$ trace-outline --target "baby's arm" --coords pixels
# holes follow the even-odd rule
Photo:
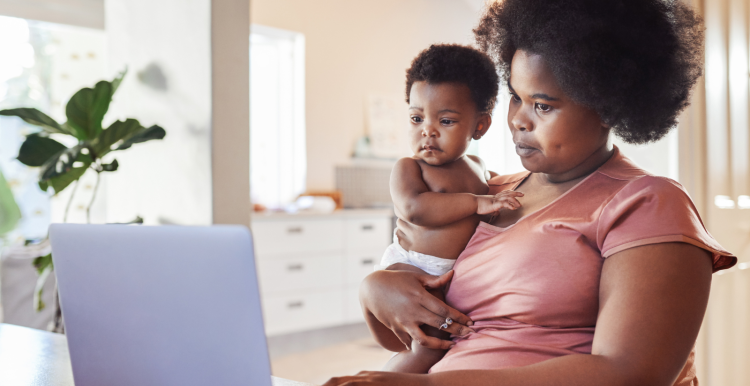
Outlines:
[[[519,197],[524,194],[517,192],[511,192],[496,196],[486,195],[476,195],[469,193],[441,193],[431,192],[422,178],[422,171],[417,161],[411,158],[403,158],[396,163],[391,176],[390,187],[393,200],[398,213],[403,220],[419,226],[436,227],[447,225],[458,221],[475,214],[488,214],[496,212],[501,208],[516,209],[521,205],[515,197]]]

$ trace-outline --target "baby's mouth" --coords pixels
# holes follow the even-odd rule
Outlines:
[[[426,145],[422,147],[423,152],[424,151],[440,151],[440,149],[438,147],[430,145]]]

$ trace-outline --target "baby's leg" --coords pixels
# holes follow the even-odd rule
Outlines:
[[[412,346],[410,351],[405,350],[400,352],[393,356],[385,366],[383,371],[424,374],[445,355],[446,350],[430,349],[420,345],[412,340]],[[450,333],[443,331],[431,326],[422,325],[422,329],[426,335],[443,339],[449,339]],[[428,291],[433,295],[444,301],[444,292],[441,289]]]

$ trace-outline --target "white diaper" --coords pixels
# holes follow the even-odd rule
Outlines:
[[[456,260],[452,259],[446,259],[411,251],[405,250],[400,244],[394,230],[394,242],[386,249],[380,264],[384,268],[396,263],[405,263],[421,269],[427,273],[436,276],[444,274],[452,269]]]

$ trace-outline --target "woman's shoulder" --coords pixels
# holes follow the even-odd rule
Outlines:
[[[610,182],[604,185],[609,185],[612,198],[616,196],[622,197],[645,196],[647,195],[676,200],[687,206],[694,206],[687,192],[681,184],[676,181],[666,177],[658,176],[652,174],[639,167],[632,161],[620,153],[618,148],[611,159],[595,172],[603,177]]]
[[[604,259],[621,251],[644,245],[674,242],[687,243],[708,251],[712,254],[715,271],[732,267],[738,259],[721,246],[710,234],[703,223],[693,201],[682,185],[672,179],[653,175],[644,171],[628,161],[598,171],[606,180],[603,184],[614,188],[609,191],[598,216],[597,227],[597,243]]]
[[[691,207],[695,206],[686,189],[678,182],[666,177],[651,175],[645,175],[636,178],[630,179],[621,184],[619,189],[612,192],[613,199],[634,199],[640,197],[649,197],[652,199],[660,199],[672,201],[673,203]]]

